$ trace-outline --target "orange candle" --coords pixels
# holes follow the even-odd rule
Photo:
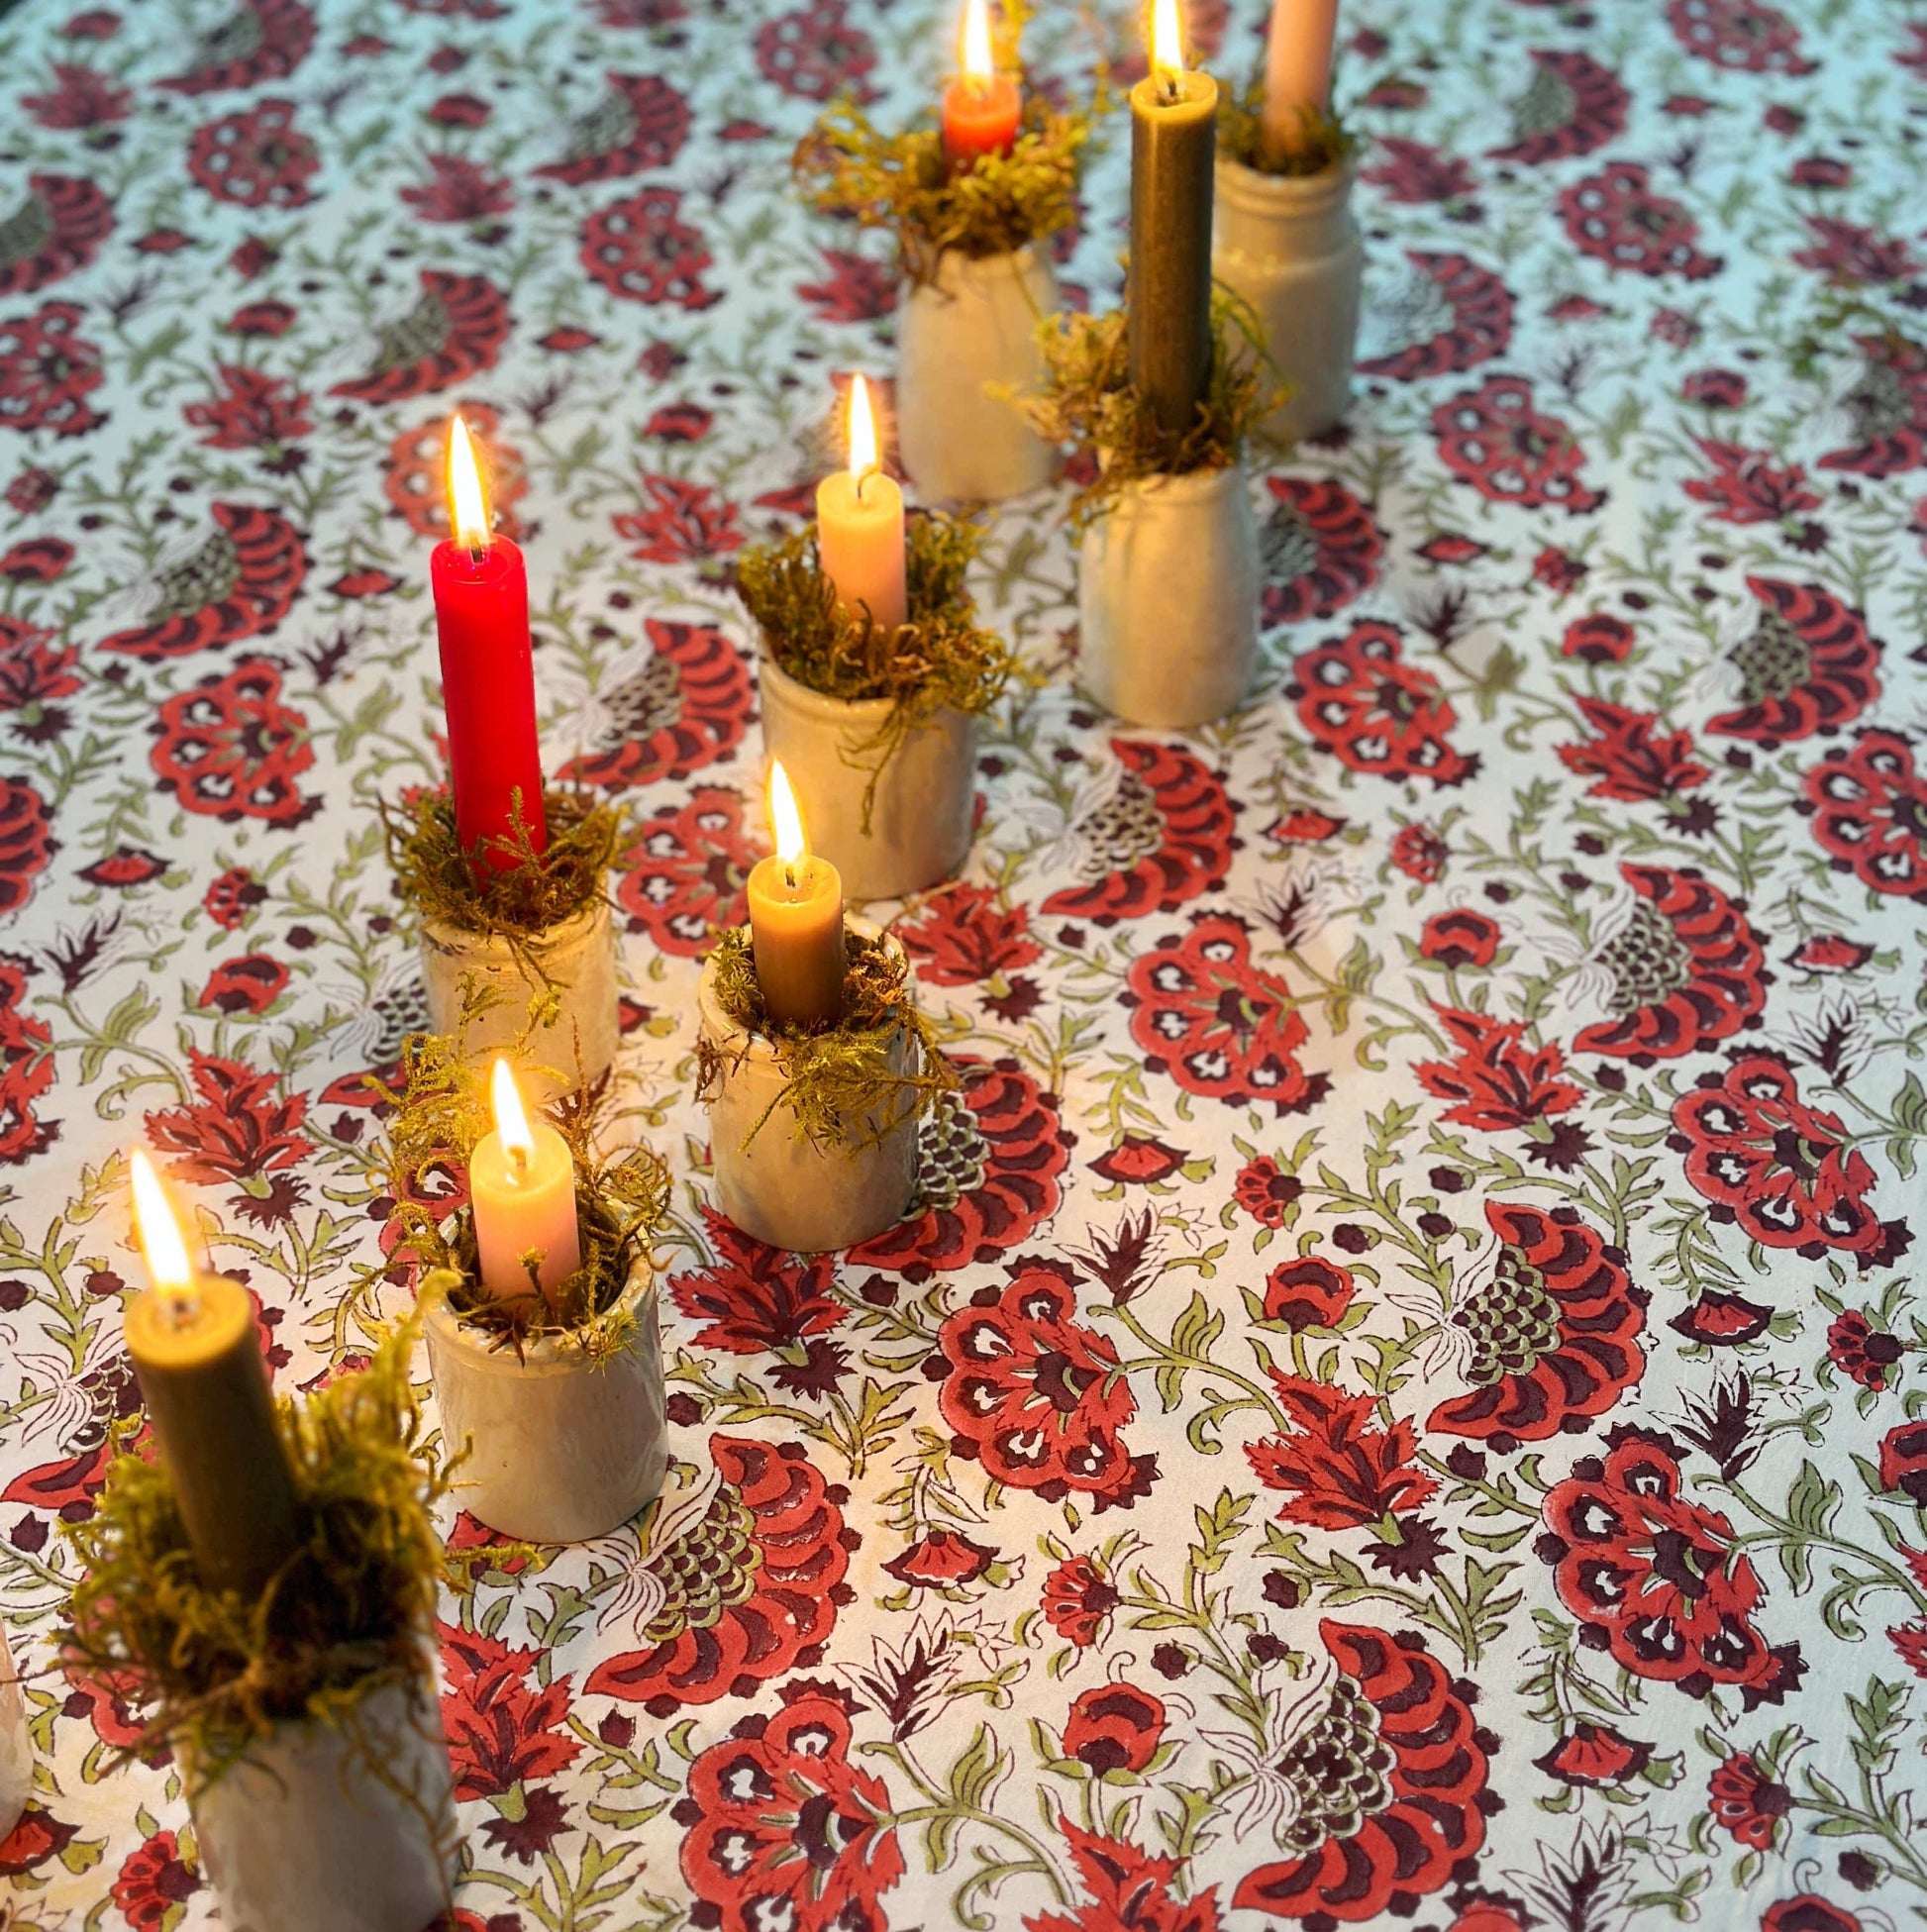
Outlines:
[[[769,811],[778,851],[753,867],[747,887],[755,964],[765,1010],[771,1023],[811,1027],[834,1024],[841,1017],[845,952],[842,881],[834,864],[808,853],[794,794],[780,761],[772,761],[769,781]]]
[[[961,74],[946,87],[942,107],[942,137],[945,153],[953,167],[970,167],[979,156],[1007,154],[1015,145],[1021,118],[1021,96],[1015,78],[996,73],[985,0],[967,0],[962,36]]]
[[[875,423],[867,386],[861,374],[851,384],[848,469],[824,478],[817,491],[817,536],[821,568],[835,588],[840,601],[853,610],[864,609],[874,624],[886,630],[902,625],[907,617],[905,522],[902,492],[896,482],[881,471]]]
[[[1302,140],[1305,120],[1328,111],[1338,0],[1273,0],[1268,29],[1265,92],[1262,113],[1263,144],[1268,153],[1286,154]]]
[[[469,1160],[469,1182],[481,1283],[497,1300],[527,1299],[532,1291],[524,1256],[538,1254],[537,1280],[545,1297],[581,1266],[574,1169],[566,1142],[555,1127],[529,1119],[507,1060],[497,1057],[491,1073],[491,1097],[496,1129],[476,1143]]]

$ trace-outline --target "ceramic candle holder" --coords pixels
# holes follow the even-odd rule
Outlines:
[[[374,1690],[355,1707],[345,1731],[307,1720],[284,1722],[190,1801],[201,1859],[216,1892],[228,1932],[424,1932],[448,1907],[458,1861],[449,1754],[433,1681],[418,1680]]]
[[[864,827],[863,802],[878,754],[863,749],[874,741],[892,710],[891,699],[846,700],[821,694],[782,671],[765,649],[761,661],[761,708],[766,757],[780,760],[792,784],[813,851],[836,865],[850,901],[902,897],[955,875],[967,858],[973,829],[977,719],[955,710],[943,709],[893,749],[877,773],[868,827]]]
[[[705,966],[699,988],[699,1026],[723,1060],[719,1088],[710,1101],[712,1155],[719,1206],[736,1227],[773,1247],[803,1254],[848,1248],[894,1225],[910,1206],[918,1173],[918,1115],[913,1107],[876,1140],[875,1131],[901,1101],[893,1094],[880,1097],[873,1113],[844,1119],[842,1145],[822,1149],[798,1134],[794,1114],[775,1101],[787,1081],[771,1042],[740,1026],[721,1006],[713,961]],[[889,1059],[893,1071],[912,1073],[920,1048],[907,1032],[899,1031]],[[851,929],[874,937],[879,929],[853,918]]]
[[[1258,538],[1244,467],[1239,465],[1130,481],[1095,518],[1082,543],[1079,561],[1080,642],[1077,680],[1087,694],[1128,724],[1159,729],[1183,729],[1210,722],[1238,708],[1251,685],[1256,656],[1261,581]]]
[[[11,1834],[23,1812],[32,1790],[34,1756],[18,1668],[5,1637],[0,1640],[0,1840]]]
[[[1361,306],[1363,240],[1350,206],[1355,169],[1349,161],[1306,176],[1274,176],[1223,157],[1216,164],[1214,274],[1248,303],[1262,321],[1266,346],[1288,394],[1264,422],[1263,435],[1289,443],[1316,436],[1336,425],[1349,405]]]
[[[1038,388],[1043,372],[1035,330],[1058,306],[1058,288],[1047,253],[1028,247],[1011,253],[973,258],[952,249],[940,254],[935,280],[908,288],[900,309],[897,437],[904,465],[922,500],[1000,501],[1042,487],[1056,475],[1057,453],[1037,437],[1008,397],[987,393],[994,384],[1025,392]]]
[[[639,1253],[614,1312],[631,1320],[612,1354],[590,1356],[572,1334],[531,1336],[518,1350],[466,1321],[443,1298],[430,1303],[424,1324],[444,1439],[452,1452],[466,1447],[466,1457],[453,1476],[456,1500],[486,1526],[519,1542],[567,1545],[605,1535],[629,1520],[659,1493],[665,1470],[664,1397],[656,1278],[646,1253]]]
[[[606,1075],[616,1057],[620,1035],[615,954],[609,906],[600,900],[555,928],[530,949],[545,974],[561,989],[557,1023],[536,1033],[526,1057],[560,1077],[529,1077],[529,1097],[544,1104],[576,1087],[578,1052],[581,1076],[591,1088]],[[422,924],[421,951],[432,1031],[453,1037],[462,1033],[463,977],[471,973],[503,999],[470,1023],[462,1036],[466,1058],[477,1066],[510,1049],[528,1026],[530,1003],[541,989],[507,940],[499,935],[475,934],[427,917]]]

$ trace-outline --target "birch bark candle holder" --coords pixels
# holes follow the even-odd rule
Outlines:
[[[865,1096],[828,1110],[804,1102],[794,1043],[761,1030],[743,1014],[736,992],[749,934],[727,938],[706,963],[698,990],[702,1077],[698,1091],[710,1109],[712,1155],[719,1207],[742,1231],[776,1248],[808,1254],[848,1248],[895,1224],[910,1207],[918,1179],[918,1128],[925,1101],[946,1079],[947,1068],[928,1041],[917,1015],[908,962],[897,942],[866,921],[849,919],[853,959],[874,948],[896,991],[876,1011],[852,998],[847,977],[844,1027],[860,1030],[877,1074]]]
[[[1279,442],[1296,442],[1320,435],[1340,421],[1350,403],[1362,296],[1363,239],[1350,202],[1356,169],[1349,157],[1338,158],[1313,174],[1271,174],[1221,154],[1216,169],[1214,274],[1260,318],[1267,348],[1286,392],[1261,424],[1261,434]]]
[[[1011,396],[1035,389],[1043,371],[1036,337],[1038,325],[1058,309],[1058,287],[1048,256],[1037,246],[973,257],[958,249],[942,250],[930,279],[909,282],[900,304],[897,408],[898,445],[908,476],[924,500],[995,502],[1026,494],[1052,481],[1059,458],[1023,417]]]

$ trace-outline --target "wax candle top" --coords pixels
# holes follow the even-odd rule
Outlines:
[[[448,488],[451,526],[455,544],[473,555],[486,550],[493,539],[472,440],[458,412],[453,419],[449,440]]]
[[[1176,0],[1155,0],[1153,12],[1150,62],[1157,93],[1162,102],[1174,103],[1183,97],[1185,63],[1181,21]]]

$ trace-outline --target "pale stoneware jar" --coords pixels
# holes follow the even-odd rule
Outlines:
[[[525,1059],[547,1070],[541,1078],[532,1075],[525,1090],[545,1104],[576,1087],[578,1065],[582,1080],[592,1087],[608,1073],[621,1040],[615,954],[610,906],[599,900],[552,930],[533,950],[547,977],[561,988],[558,1019],[530,1040]],[[530,1003],[541,989],[504,938],[466,932],[432,919],[423,919],[420,945],[431,1029],[451,1037],[460,1030],[463,976],[471,972],[504,998],[470,1024],[465,1035],[466,1057],[478,1065],[509,1049],[528,1027]]]
[[[844,1119],[844,1144],[821,1149],[799,1134],[794,1116],[784,1104],[773,1106],[787,1080],[770,1042],[740,1027],[721,1006],[712,962],[705,966],[699,986],[699,1021],[704,1035],[723,1057],[718,1090],[710,1098],[711,1153],[719,1207],[739,1229],[776,1248],[803,1254],[845,1249],[881,1232],[901,1219],[913,1198],[918,1173],[918,1113],[914,1107],[903,1113],[901,1095],[881,1095],[873,1111]],[[893,1072],[913,1073],[920,1049],[909,1033],[899,1028],[888,1056]],[[875,937],[877,928],[853,919],[852,929]],[[880,1139],[869,1139],[886,1119],[894,1122]]]
[[[34,1755],[19,1673],[7,1638],[0,1636],[0,1840],[11,1834],[24,1811],[32,1790]]]
[[[1030,246],[1014,252],[975,258],[954,250],[942,252],[934,281],[908,286],[899,310],[899,361],[896,400],[898,445],[905,468],[922,501],[1002,501],[1050,483],[1057,470],[1057,452],[1037,437],[1007,393],[989,393],[993,386],[1021,393],[1037,389],[1043,376],[1036,328],[1059,307],[1056,279],[1047,254]]]
[[[1364,243],[1350,204],[1355,170],[1348,161],[1309,176],[1272,176],[1224,157],[1216,165],[1213,267],[1215,276],[1246,301],[1262,321],[1267,350],[1289,393],[1262,424],[1264,436],[1291,443],[1315,436],[1336,425],[1349,406],[1361,307]]]
[[[1261,581],[1258,537],[1244,467],[1235,465],[1128,482],[1097,516],[1083,538],[1078,565],[1080,636],[1077,681],[1086,693],[1127,724],[1160,729],[1183,729],[1211,722],[1240,707],[1251,684],[1256,658]]]
[[[456,1871],[459,1836],[454,1812],[451,1766],[433,1679],[426,1676],[374,1690],[358,1704],[345,1732],[311,1720],[287,1721],[189,1801],[201,1858],[220,1904],[223,1926],[232,1932],[422,1932],[447,1908]]]
[[[467,1452],[453,1477],[455,1500],[484,1525],[518,1542],[572,1544],[607,1534],[637,1514],[659,1491],[666,1466],[664,1397],[657,1281],[646,1253],[638,1255],[613,1312],[630,1320],[614,1352],[592,1359],[571,1335],[531,1336],[518,1350],[468,1323],[443,1297],[430,1302],[424,1324],[438,1410],[448,1450]]]
[[[977,720],[944,708],[907,735],[876,771],[877,753],[869,749],[893,708],[888,699],[850,701],[820,694],[783,671],[764,649],[761,665],[761,709],[766,758],[780,759],[793,787],[812,850],[836,865],[849,900],[899,898],[954,876],[967,859],[973,830]],[[868,827],[864,826],[863,801],[874,770],[875,787]]]

